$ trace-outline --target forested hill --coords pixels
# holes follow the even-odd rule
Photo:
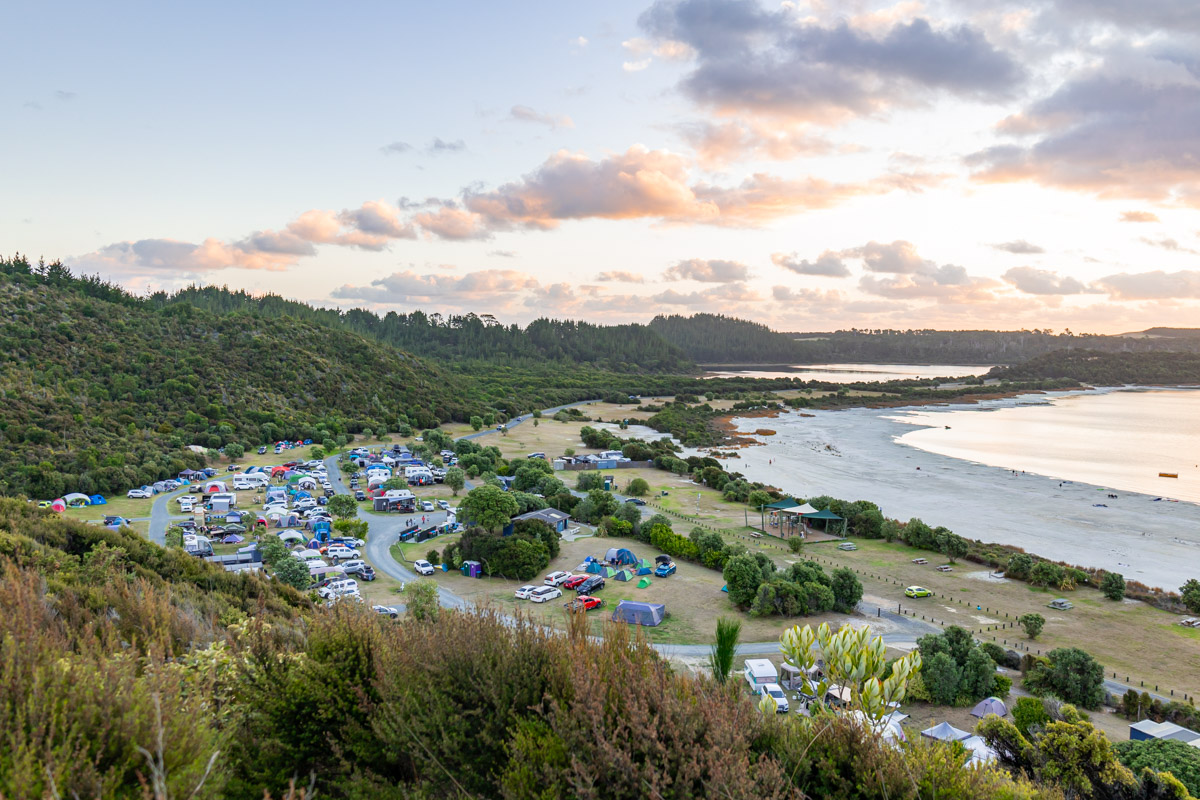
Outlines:
[[[19,258],[0,261],[0,386],[5,394],[0,409],[0,492],[49,499],[71,491],[110,493],[173,475],[201,461],[184,446],[218,447],[234,442],[249,446],[285,438],[329,438],[403,420],[423,428],[451,419],[465,420],[478,407],[468,381],[392,348],[350,332],[293,318],[285,323],[244,313],[217,315],[181,302],[155,307],[101,281],[76,279],[59,267],[36,268]]]
[[[452,362],[479,361],[509,364],[541,365],[550,362],[575,365],[582,364],[616,372],[686,373],[696,371],[695,365],[680,349],[667,342],[648,326],[635,324],[605,326],[567,320],[537,319],[524,327],[500,324],[491,314],[444,315],[419,311],[379,315],[359,308],[345,312],[312,306],[273,295],[257,297],[244,292],[215,287],[191,287],[171,295],[153,294],[148,302],[161,306],[182,302],[217,313],[250,312],[267,317],[289,317],[348,330],[422,356]]]
[[[1107,336],[1095,334],[1054,333],[1047,330],[998,331],[874,330],[846,330],[829,333],[779,333],[763,325],[720,315],[698,314],[691,316],[657,316],[649,326],[699,364],[796,364],[834,362],[958,364],[1013,364],[1056,351],[1077,349],[1134,353],[1172,351],[1200,352],[1200,337],[1186,335],[1186,329],[1154,329],[1141,336]]]
[[[1137,384],[1151,385],[1200,384],[1200,353],[1168,352],[1144,353],[1106,353],[1095,351],[1084,350],[1080,351],[1061,351],[1044,355],[1021,364],[991,369],[988,377],[1016,381],[1067,378],[1095,385],[1114,385]]]

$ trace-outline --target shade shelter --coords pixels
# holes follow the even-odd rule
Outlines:
[[[612,615],[612,620],[616,622],[623,622],[653,627],[661,624],[666,615],[665,605],[661,604],[647,603],[624,600],[619,602]]]
[[[996,697],[989,697],[978,703],[970,713],[974,716],[981,718],[991,714],[995,714],[1002,717],[1008,714],[1007,708],[1003,701]]]
[[[959,729],[947,722],[942,722],[937,725],[922,731],[920,735],[933,739],[941,741],[962,741],[971,735],[967,732]]]
[[[78,507],[90,505],[90,497],[84,494],[76,492],[68,494],[62,498],[68,507]]]
[[[66,509],[66,504],[63,499],[59,498],[52,501],[50,507],[53,511],[63,513]]]
[[[815,509],[811,512],[799,515],[807,525],[819,520],[824,522],[824,528],[827,533],[831,533],[838,528],[835,522],[841,522],[841,535],[844,536],[846,529],[846,520],[828,509],[817,511]]]

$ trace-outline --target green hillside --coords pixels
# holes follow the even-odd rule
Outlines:
[[[214,449],[235,441],[247,447],[284,438],[321,440],[371,427],[393,426],[402,418],[419,428],[469,418],[471,407],[464,381],[398,350],[346,331],[294,318],[272,320],[244,313],[214,314],[181,302],[155,307],[97,281],[78,280],[48,267],[41,275],[21,259],[0,262],[0,435],[0,488],[5,493],[50,499],[72,491],[111,493],[174,475],[185,468],[199,466],[201,457],[185,449],[188,444]]]

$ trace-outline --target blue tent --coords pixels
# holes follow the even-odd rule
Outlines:
[[[637,557],[629,550],[625,548],[609,548],[604,559],[610,563],[621,565],[630,564],[636,564],[638,561]]]
[[[645,575],[650,575],[652,572],[649,567],[639,567],[635,573],[640,576]]]
[[[659,604],[622,600],[613,611],[612,620],[616,622],[623,622],[653,627],[661,624],[666,615],[665,605]]]
[[[107,503],[106,499],[102,496],[97,494],[90,496],[90,505],[106,505]]]
[[[598,562],[593,561],[587,565],[585,571],[590,574],[601,574],[603,570],[602,565]]]

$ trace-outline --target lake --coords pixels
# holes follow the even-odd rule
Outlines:
[[[789,378],[799,380],[812,380],[836,383],[873,382],[945,377],[956,378],[985,374],[992,366],[885,364],[832,363],[828,364],[798,365],[785,367],[777,366],[766,368],[751,365],[711,371],[705,374],[704,378],[735,377],[762,378]]]
[[[907,410],[895,418],[923,428],[900,435],[898,442],[930,452],[988,465],[1121,490],[1200,502],[1200,390],[1124,390],[1064,396],[1038,402],[991,409]],[[1160,472],[1178,474],[1178,478],[1159,477]]]

